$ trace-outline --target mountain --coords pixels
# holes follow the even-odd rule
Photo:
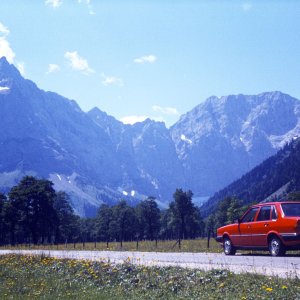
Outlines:
[[[243,201],[243,204],[247,204],[256,203],[264,201],[270,201],[284,197],[291,192],[300,191],[300,138],[296,138],[285,146],[273,156],[269,158],[236,181],[220,191],[210,198],[205,206],[203,211],[206,215],[213,211],[219,201],[227,197],[234,196]]]
[[[97,108],[84,113],[74,100],[70,100],[55,93],[41,90],[32,81],[24,79],[16,68],[3,57],[0,60],[0,191],[6,192],[26,174],[51,179],[56,190],[63,190],[70,194],[73,207],[77,213],[83,216],[93,216],[101,203],[114,204],[122,198],[133,204],[148,196],[155,196],[161,207],[166,207],[176,188],[191,189],[199,201],[205,196],[209,196],[227,185],[273,154],[300,133],[300,101],[280,92],[263,93],[255,96],[243,96],[211,97],[180,118],[169,130],[163,122],[156,122],[149,119],[133,125],[126,125]]]
[[[286,94],[279,92],[270,92],[253,96],[233,95],[219,98],[211,97],[180,118],[178,122],[170,128],[171,135],[174,141],[178,155],[184,167],[186,185],[197,195],[212,195],[219,190],[238,178],[270,156],[274,154],[289,141],[294,137],[300,136],[300,101]]]
[[[6,191],[13,185],[17,183],[24,174],[29,174],[51,179],[54,183],[56,189],[66,190],[71,196],[73,205],[77,213],[81,215],[92,215],[102,202],[113,203],[123,198],[134,203],[141,197],[148,195],[167,198],[170,190],[174,191],[179,183],[175,176],[173,181],[167,181],[167,177],[172,174],[172,170],[180,167],[173,142],[167,129],[163,123],[157,123],[149,120],[132,126],[125,125],[98,109],[94,109],[87,113],[83,112],[75,101],[67,99],[57,94],[39,89],[32,81],[24,79],[16,68],[3,57],[0,61],[0,125],[1,129],[0,144],[0,185],[2,191]],[[164,170],[159,170],[162,165],[166,166]]]

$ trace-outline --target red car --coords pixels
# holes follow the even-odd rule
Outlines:
[[[265,250],[269,250],[272,256],[281,256],[285,254],[286,250],[300,250],[300,202],[273,202],[271,203],[258,204],[249,208],[240,219],[236,220],[234,224],[232,224],[218,228],[216,240],[222,244],[226,255],[234,255],[238,249]]]

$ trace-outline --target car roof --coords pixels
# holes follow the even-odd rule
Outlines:
[[[279,201],[275,202],[271,202],[259,203],[251,206],[262,206],[269,205],[284,204],[292,204],[297,203],[295,204],[300,204],[300,201]]]

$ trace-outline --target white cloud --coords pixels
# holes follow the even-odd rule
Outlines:
[[[49,64],[48,68],[48,72],[47,70],[46,74],[55,73],[53,72],[58,72],[60,70],[60,66],[56,64]]]
[[[15,56],[16,56],[14,52],[10,46],[9,41],[8,43],[7,37],[10,33],[9,29],[0,22],[0,58],[4,56],[5,56],[8,62],[12,64],[13,62],[14,64]],[[24,62],[16,62],[16,66],[20,72],[23,77],[25,74],[25,67]]]
[[[6,36],[10,33],[10,32],[7,27],[5,27],[0,21],[0,34]]]
[[[253,7],[251,3],[246,2],[242,4],[242,7],[243,11],[247,12],[253,8],[251,7]]]
[[[102,82],[102,84],[106,86],[115,85],[120,86],[120,87],[124,86],[123,80],[120,78],[112,76],[108,76],[104,74],[101,75],[103,79]]]
[[[144,56],[134,59],[134,62],[139,64],[150,63],[154,63],[157,59],[158,58],[154,55],[151,54],[149,55]]]
[[[24,62],[18,62],[16,68],[17,66],[17,68],[23,77],[25,74],[25,66]]]
[[[155,106],[152,106],[152,110],[155,112],[157,112],[168,115],[179,115],[179,113],[176,108],[170,107],[162,107],[157,105],[153,105]]]
[[[81,3],[86,4],[90,15],[94,15],[96,14],[93,9],[93,7],[90,0],[78,0],[78,3],[81,4]]]
[[[63,1],[61,0],[46,0],[45,3],[47,5],[49,5],[53,7],[53,8],[57,8],[62,5]]]
[[[8,36],[10,32],[8,28],[3,24],[0,21],[0,57],[5,56],[9,63],[13,63],[15,57],[15,53],[14,52],[11,48],[9,43],[7,39],[7,35]]]
[[[66,52],[64,56],[65,58],[69,60],[70,64],[72,69],[83,72],[83,73],[87,75],[91,73],[94,73],[94,70],[89,67],[87,60],[79,56],[79,55],[76,50],[72,52]]]
[[[5,56],[7,60],[9,63],[13,63],[15,56],[15,54],[11,48],[9,43],[6,39],[5,37],[1,37],[0,35],[0,57]]]
[[[125,124],[131,124],[131,125],[136,123],[138,122],[142,122],[148,118],[150,117],[142,115],[140,116],[136,116],[132,115],[134,116],[126,116],[120,119],[120,121],[124,123]]]

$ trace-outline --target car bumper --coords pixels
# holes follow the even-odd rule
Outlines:
[[[282,237],[283,241],[289,242],[298,241],[300,242],[300,234],[292,233],[288,233],[284,234],[281,234],[281,239]]]

